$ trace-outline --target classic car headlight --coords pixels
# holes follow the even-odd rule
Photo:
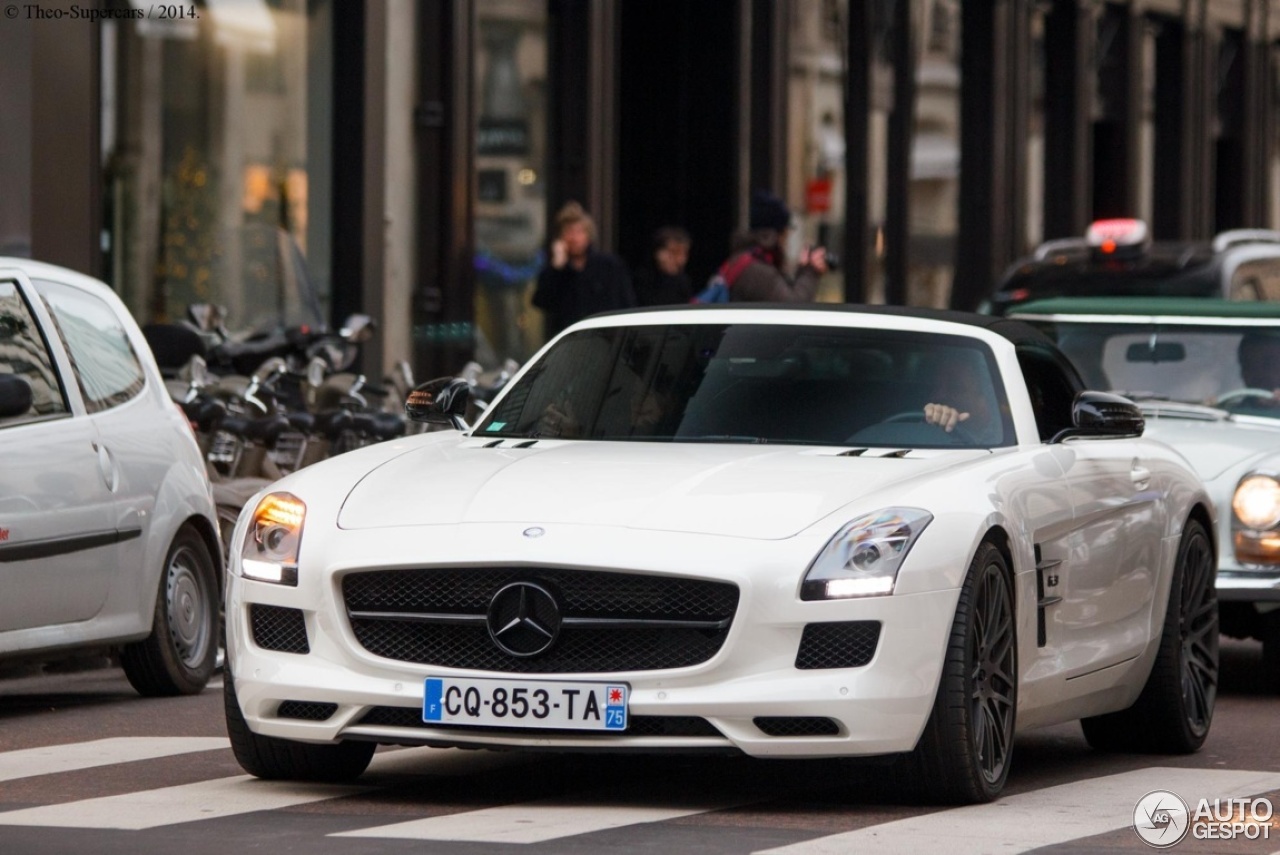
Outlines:
[[[244,576],[256,580],[291,585],[297,585],[297,560],[306,512],[305,503],[289,493],[269,493],[258,504],[249,523],[241,554],[241,567]]]
[[[1276,530],[1280,523],[1280,483],[1271,475],[1256,473],[1247,476],[1240,481],[1232,498],[1232,506],[1235,518],[1233,522],[1233,544],[1237,560],[1246,565],[1280,565],[1280,531]]]
[[[901,564],[915,541],[934,517],[921,509],[893,507],[859,517],[845,525],[824,547],[806,573],[801,589],[801,600],[819,600],[886,595],[892,593]]]
[[[1268,475],[1255,474],[1245,477],[1238,485],[1232,500],[1232,507],[1238,520],[1249,528],[1257,530],[1269,529],[1280,523],[1280,482]]]

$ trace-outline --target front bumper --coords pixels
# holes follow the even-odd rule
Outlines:
[[[456,745],[552,750],[737,751],[760,757],[820,757],[889,754],[913,750],[931,712],[959,590],[826,602],[800,602],[796,593],[799,572],[794,568],[794,545],[745,543],[738,559],[746,569],[730,575],[741,591],[737,611],[721,650],[700,665],[666,670],[508,675],[518,678],[623,683],[630,686],[629,715],[634,720],[703,721],[705,726],[691,730],[660,727],[617,733],[425,726],[421,719],[426,676],[494,677],[492,672],[419,665],[375,656],[360,646],[349,622],[332,571],[367,566],[369,552],[357,544],[365,537],[348,536],[351,561],[344,564],[345,548],[335,551],[329,569],[294,589],[238,577],[234,557],[227,593],[227,641],[230,672],[245,719],[256,734],[309,742],[355,739],[397,744]],[[807,624],[878,620],[881,626],[875,654],[862,667],[797,669],[796,656]],[[305,653],[265,649],[255,642],[249,614],[252,604],[296,611],[305,630]],[[828,720],[825,735],[768,735],[761,719]],[[688,566],[717,566],[688,561],[692,543],[687,550],[656,547],[651,554],[682,555]],[[307,721],[293,716],[306,709]],[[790,564],[782,574],[776,563]]]

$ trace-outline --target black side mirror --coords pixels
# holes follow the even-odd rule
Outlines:
[[[1145,429],[1145,420],[1138,406],[1128,399],[1115,394],[1092,391],[1083,391],[1076,396],[1072,409],[1073,428],[1060,431],[1050,441],[1056,443],[1070,437],[1140,437]]]
[[[409,393],[405,403],[407,417],[412,421],[433,424],[446,424],[463,431],[468,427],[464,418],[470,396],[470,386],[466,381],[455,377],[442,377],[420,384]]]
[[[6,374],[0,376],[0,417],[7,418],[26,414],[31,408],[33,400],[32,390],[28,382],[23,378],[16,375]]]

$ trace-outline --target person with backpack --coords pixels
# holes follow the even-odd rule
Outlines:
[[[749,214],[749,231],[735,242],[734,250],[704,291],[694,298],[694,302],[720,302],[726,292],[730,302],[809,302],[815,299],[820,278],[828,269],[825,249],[821,247],[806,248],[801,254],[794,280],[785,273],[785,245],[791,226],[792,214],[780,198],[764,190],[756,190],[752,195]]]

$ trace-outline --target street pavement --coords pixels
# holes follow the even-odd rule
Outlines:
[[[760,761],[734,757],[551,755],[413,748],[381,748],[366,775],[348,786],[259,781],[243,774],[229,748],[222,719],[220,682],[194,698],[138,699],[117,668],[0,680],[0,853],[198,854],[235,852],[377,853],[593,853],[601,852],[812,855],[827,853],[1046,853],[1151,852],[1132,827],[1136,802],[1152,790],[1169,790],[1193,805],[1199,798],[1268,796],[1280,803],[1280,742],[1277,738],[1277,699],[1263,694],[1256,678],[1261,658],[1256,644],[1228,643],[1223,650],[1223,688],[1211,736],[1203,751],[1189,756],[1102,755],[1089,749],[1074,724],[1021,734],[1006,795],[991,805],[945,809],[896,803],[879,785],[878,766],[834,761]],[[1168,851],[1238,855],[1280,852],[1280,820],[1266,824],[1267,840],[1183,840]]]

